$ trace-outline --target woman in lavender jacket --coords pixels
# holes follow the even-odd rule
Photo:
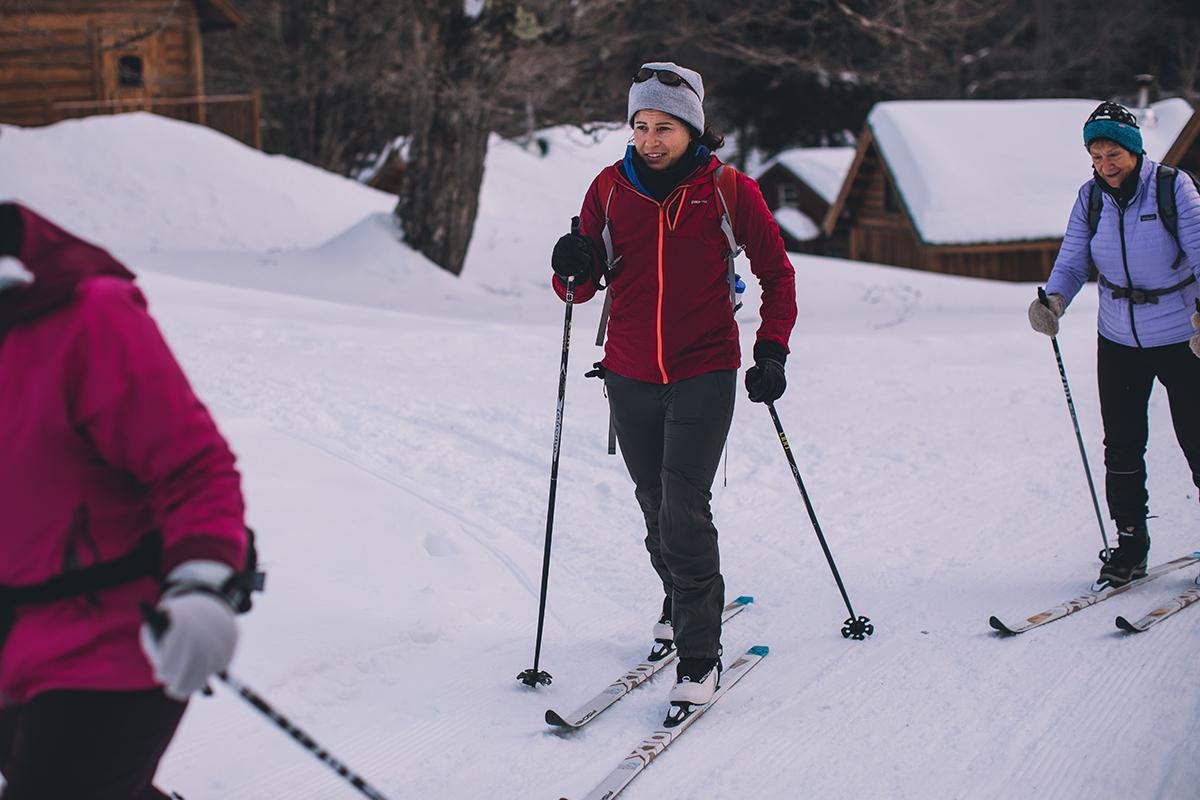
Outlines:
[[[1084,126],[1084,141],[1093,162],[1094,176],[1079,191],[1062,245],[1046,287],[1049,307],[1035,299],[1028,310],[1032,328],[1049,336],[1057,335],[1059,317],[1086,281],[1093,263],[1099,272],[1098,381],[1104,433],[1107,502],[1118,529],[1118,544],[1100,571],[1099,582],[1115,588],[1145,575],[1150,539],[1147,532],[1148,498],[1144,456],[1148,439],[1147,408],[1154,379],[1159,380],[1167,391],[1174,430],[1192,471],[1193,481],[1200,487],[1200,321],[1200,283],[1200,196],[1191,180],[1181,172],[1174,183],[1178,240],[1159,219],[1157,164],[1146,157],[1135,117],[1121,105],[1105,102],[1095,110]],[[1088,215],[1094,185],[1102,205],[1094,234]]]

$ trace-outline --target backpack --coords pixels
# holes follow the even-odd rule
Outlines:
[[[1179,253],[1171,268],[1178,269],[1185,257],[1179,241],[1178,228],[1178,215],[1175,194],[1175,183],[1180,172],[1187,175],[1200,194],[1200,180],[1190,171],[1165,164],[1159,164],[1156,173],[1158,218],[1175,240]],[[1179,290],[1196,281],[1194,274],[1178,284],[1163,289],[1147,290],[1113,284],[1100,275],[1099,280],[1102,285],[1111,290],[1113,299],[1129,299],[1133,304],[1157,303],[1159,297]],[[1102,200],[1103,191],[1094,180],[1089,193],[1088,208],[1089,242],[1097,230],[1103,205]]]
[[[1175,197],[1175,183],[1180,172],[1188,176],[1200,194],[1200,180],[1190,171],[1165,164],[1159,164],[1156,173],[1158,216],[1163,225],[1179,245],[1178,226],[1178,218]],[[1093,181],[1089,196],[1088,211],[1089,238],[1097,232],[1102,206],[1102,189]],[[1182,253],[1176,263],[1176,267],[1182,258]]]

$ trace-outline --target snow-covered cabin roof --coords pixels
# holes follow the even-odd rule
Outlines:
[[[1083,99],[1040,99],[1034,100],[962,101],[897,101],[878,103],[869,115],[867,123],[921,239],[928,244],[963,244],[1062,238],[1078,189],[1093,174],[1082,138],[1082,125],[1100,101]],[[1152,105],[1158,124],[1141,129],[1148,158],[1161,160],[1191,117],[1193,109],[1183,99],[1173,98]]]
[[[763,164],[753,176],[756,180],[777,164],[781,164],[807,184],[828,203],[832,204],[837,198],[854,158],[856,147],[830,147],[828,148],[801,148],[784,151]]]
[[[820,236],[821,230],[819,225],[798,209],[787,206],[781,206],[772,213],[780,228],[784,230],[798,241],[805,242],[814,240]]]

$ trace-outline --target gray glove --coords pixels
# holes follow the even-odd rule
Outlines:
[[[188,561],[176,568],[168,577],[166,590],[153,616],[155,625],[148,621],[141,629],[141,646],[167,696],[182,702],[187,700],[191,693],[205,686],[209,676],[224,671],[232,658],[238,636],[234,610],[221,591],[222,586],[232,573],[230,568],[222,564],[206,561]]]
[[[1052,337],[1057,335],[1059,328],[1058,320],[1065,313],[1066,301],[1060,294],[1049,294],[1047,297],[1050,308],[1043,304],[1040,299],[1035,299],[1031,304],[1028,311],[1028,317],[1032,328],[1036,331]]]
[[[1191,324],[1198,331],[1190,340],[1189,344],[1191,349],[1196,356],[1200,358],[1200,309],[1191,316]],[[1200,306],[1200,301],[1197,305]]]

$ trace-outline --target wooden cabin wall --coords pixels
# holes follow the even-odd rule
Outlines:
[[[788,169],[781,165],[777,165],[765,173],[758,181],[759,185],[768,208],[773,211],[783,205],[783,186],[792,186],[796,193],[796,200],[791,205],[819,224],[829,210],[829,203],[804,181],[796,176]]]
[[[885,165],[875,145],[871,142],[855,175],[839,219],[829,240],[828,251],[830,255],[844,256],[848,259],[920,269],[927,268],[925,251],[902,208],[898,195],[892,189]]]
[[[789,204],[819,225],[829,208],[829,203],[807,184],[784,166],[777,164],[761,176],[757,181],[767,206],[773,212],[783,205],[783,186],[795,187],[796,201]],[[781,228],[781,234],[787,251],[818,255],[825,254],[824,236],[819,236],[815,239],[804,241],[798,240]]]
[[[1060,245],[1059,240],[1022,246],[1004,245],[991,246],[983,245],[967,248],[930,247],[927,270],[935,272],[995,280],[1023,282],[1043,282],[1048,278]]]
[[[196,96],[203,94],[203,65],[198,16],[192,2],[178,2],[161,32],[132,42],[128,40],[155,29],[171,6],[169,0],[64,0],[39,4],[36,11],[0,10],[0,120],[15,124],[35,125],[49,123],[47,105],[54,102]],[[142,58],[142,86],[120,86],[118,66],[123,55]]]

